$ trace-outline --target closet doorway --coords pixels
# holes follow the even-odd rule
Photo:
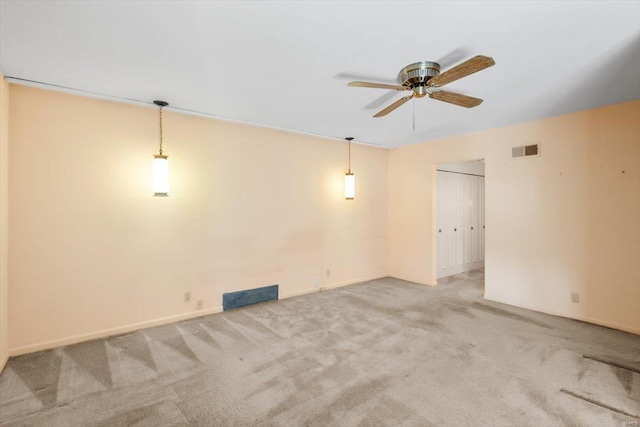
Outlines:
[[[437,199],[437,279],[464,272],[484,268],[485,246],[485,165],[483,160],[436,164]]]

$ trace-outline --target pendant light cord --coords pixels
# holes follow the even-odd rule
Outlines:
[[[351,140],[348,140],[348,171],[350,174],[350,148]]]
[[[353,140],[353,137],[348,137],[344,139],[346,139],[348,143],[348,174],[351,174],[350,166],[351,150],[351,140]]]
[[[162,123],[162,106],[160,106],[159,110],[159,114],[160,134],[160,139],[159,154],[162,155],[163,153],[162,145],[163,141],[163,137],[162,128],[163,128]]]

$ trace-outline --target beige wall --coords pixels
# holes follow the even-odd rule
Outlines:
[[[9,353],[8,326],[8,215],[8,201],[9,197],[8,180],[8,163],[9,129],[8,125],[9,119],[9,86],[1,72],[0,74],[0,372],[1,372],[8,358]]]
[[[10,353],[17,354],[222,309],[222,293],[279,283],[281,298],[314,290],[313,277],[318,277],[324,288],[388,275],[387,150],[357,145],[352,145],[352,168],[357,176],[356,201],[344,201],[343,178],[346,167],[346,146],[343,142],[168,112],[164,112],[164,149],[170,160],[171,197],[152,198],[150,180],[152,154],[158,150],[158,109],[114,103],[11,84],[10,174],[11,222],[10,261]],[[196,300],[204,300],[204,311],[195,312]],[[185,291],[192,291],[192,302],[182,302]]]
[[[7,271],[9,271],[10,354],[19,354],[221,310],[221,293],[278,283],[282,297],[314,291],[313,278],[318,277],[323,288],[389,275],[435,286],[435,163],[486,158],[486,297],[493,300],[608,325],[640,334],[640,101],[389,150],[353,145],[352,165],[357,177],[356,201],[344,201],[342,191],[347,145],[338,141],[165,112],[165,148],[171,163],[171,198],[151,198],[150,183],[151,158],[158,148],[157,110],[12,85],[10,103],[3,80],[0,130],[0,270],[0,346],[7,336]],[[540,157],[511,159],[511,146],[540,143]],[[12,225],[7,269],[7,201]],[[581,304],[570,304],[569,292],[580,292]],[[7,101],[11,115],[10,144],[7,137]],[[192,302],[183,303],[183,292],[192,291]],[[195,311],[195,301],[203,299],[205,310]],[[7,148],[11,149],[11,170],[7,169]]]
[[[485,297],[491,300],[588,321],[640,333],[640,101],[621,104],[518,125],[495,129],[398,148],[389,152],[389,195],[390,275],[432,285],[436,282],[435,197],[435,163],[486,158],[486,274]],[[539,142],[541,149],[540,157],[511,158],[511,147]],[[580,292],[580,304],[570,303],[570,292]]]

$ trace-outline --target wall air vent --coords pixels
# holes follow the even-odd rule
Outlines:
[[[534,145],[529,145],[516,147],[512,147],[512,157],[520,157],[535,156],[539,155],[539,144],[532,144]]]

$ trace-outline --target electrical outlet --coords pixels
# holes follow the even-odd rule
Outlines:
[[[331,273],[331,270],[330,269],[326,269],[326,277],[330,277]]]
[[[314,277],[313,280],[314,287],[318,288],[319,286],[320,280],[319,282],[319,277]]]
[[[184,302],[188,302],[191,301],[191,292],[189,291],[190,292],[185,292],[184,295]]]
[[[196,309],[199,310],[203,309],[203,300],[198,300],[196,303]]]
[[[574,303],[579,303],[579,293],[575,292],[571,292],[571,302]]]

